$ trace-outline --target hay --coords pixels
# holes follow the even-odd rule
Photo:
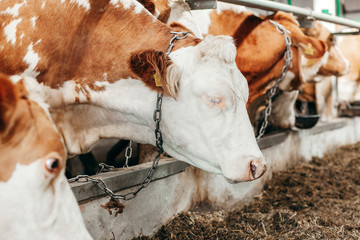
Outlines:
[[[214,210],[208,207],[198,207],[187,213],[182,213],[160,229],[154,237],[138,237],[137,239],[272,239],[360,239],[360,143],[345,146],[320,158],[314,157],[311,162],[301,164],[290,170],[275,173],[272,179],[264,187],[263,192],[247,205],[240,209],[226,210]]]

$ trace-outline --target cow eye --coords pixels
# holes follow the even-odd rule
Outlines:
[[[59,159],[55,158],[50,158],[45,161],[45,166],[46,168],[49,172],[53,172],[60,168],[60,163]]]
[[[225,102],[223,98],[221,97],[213,97],[207,96],[206,99],[206,101],[209,105],[221,108],[223,108],[221,109],[225,108]]]
[[[219,98],[209,97],[208,99],[211,103],[215,104],[219,104],[221,101],[221,99]]]

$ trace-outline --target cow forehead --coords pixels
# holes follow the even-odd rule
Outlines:
[[[245,78],[238,69],[236,65],[226,64],[220,64],[216,61],[212,62],[208,62],[198,67],[192,74],[192,80],[194,91],[201,95],[216,96],[227,98],[234,100],[237,98],[239,98],[246,103],[248,96],[248,84]]]
[[[12,174],[17,164],[24,164],[26,165],[44,157],[52,152],[56,152],[60,158],[59,160],[62,167],[65,165],[66,155],[63,143],[54,126],[44,110],[36,103],[28,99],[20,99],[16,106],[16,109],[10,123],[7,124],[8,128],[4,131],[8,133],[1,137],[0,164],[0,181],[6,181]]]

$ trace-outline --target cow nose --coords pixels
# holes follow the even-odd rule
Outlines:
[[[265,164],[261,161],[257,159],[250,161],[249,167],[250,173],[251,177],[250,175],[251,180],[254,180],[259,178],[266,172],[267,168],[266,164]]]

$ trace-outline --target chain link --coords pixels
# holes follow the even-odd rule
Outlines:
[[[176,32],[170,31],[171,34],[174,34],[173,38],[170,40],[170,44],[168,49],[166,53],[166,55],[169,55],[173,48],[175,44],[176,39],[177,40],[180,40],[186,38],[190,32]],[[183,37],[179,37],[180,33],[182,36]]]
[[[123,168],[127,168],[129,167],[128,164],[129,160],[132,156],[132,150],[133,152],[132,145],[132,140],[129,141],[129,146],[126,148],[125,153],[125,163],[123,167]]]
[[[284,60],[285,62],[280,76],[276,81],[274,86],[267,92],[268,98],[268,102],[265,109],[265,113],[264,120],[260,128],[258,136],[256,138],[257,142],[264,135],[268,124],[268,118],[271,114],[272,108],[272,99],[276,93],[276,91],[281,82],[285,76],[289,68],[292,68],[292,63],[293,53],[291,49],[291,45],[292,43],[291,39],[288,34],[288,33],[292,33],[286,29],[285,28],[285,27],[275,21],[269,20],[272,24],[276,27],[277,31],[284,35],[285,42],[286,48],[284,55]]]
[[[108,172],[112,170],[114,170],[114,166],[108,165],[104,163],[100,163],[99,166],[100,168],[99,173]]]

